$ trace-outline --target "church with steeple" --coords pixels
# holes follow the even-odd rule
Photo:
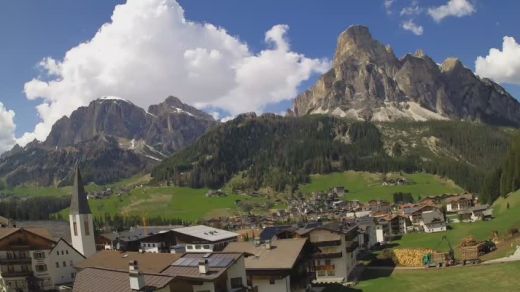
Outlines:
[[[71,201],[69,219],[72,243],[73,247],[86,257],[88,257],[96,253],[95,237],[94,232],[93,219],[82,180],[78,164],[75,169],[74,182]]]

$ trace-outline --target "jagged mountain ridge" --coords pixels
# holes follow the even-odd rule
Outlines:
[[[83,164],[85,180],[100,183],[107,183],[148,171],[161,160],[193,143],[210,128],[218,123],[208,114],[181,102],[178,98],[170,96],[162,103],[150,106],[147,111],[124,99],[112,97],[104,97],[91,102],[88,106],[78,108],[68,117],[63,117],[54,124],[48,138],[43,142],[35,141],[22,148],[17,146],[0,157],[0,179],[4,179],[11,186],[23,184],[48,185],[69,184],[74,163],[79,160]]]
[[[489,79],[481,79],[468,69],[457,59],[449,58],[440,65],[437,64],[421,50],[412,55],[408,54],[402,59],[397,58],[391,48],[373,39],[367,27],[361,26],[351,26],[339,36],[332,68],[321,77],[314,86],[297,97],[289,113],[298,116],[310,114],[328,114],[360,120],[383,121],[393,121],[402,119],[419,121],[444,119],[478,121],[495,125],[520,127],[520,103],[500,86]]]
[[[193,107],[182,103],[178,98],[171,96],[158,105],[151,105],[147,111],[126,100],[118,98],[102,98],[91,102],[88,106],[78,108],[68,117],[63,117],[54,124],[52,129],[44,144],[50,147],[62,147],[71,146],[83,141],[89,140],[99,135],[111,136],[119,138],[123,144],[128,144],[126,148],[134,148],[141,142],[166,155],[170,154],[192,143],[210,127],[216,123],[211,116]]]

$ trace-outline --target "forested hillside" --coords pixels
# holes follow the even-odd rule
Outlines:
[[[151,173],[155,180],[168,182],[183,186],[219,188],[234,176],[241,174],[244,186],[254,189],[265,186],[278,190],[295,189],[300,183],[308,182],[308,174],[347,170],[359,170],[379,172],[398,171],[424,171],[449,177],[468,190],[479,191],[488,170],[498,167],[504,153],[508,151],[513,130],[496,128],[474,123],[437,121],[423,122],[405,122],[376,124],[365,122],[355,122],[340,118],[316,115],[295,118],[266,115],[257,117],[252,113],[239,117],[210,131],[193,145],[164,161]]]
[[[489,173],[484,182],[482,189],[482,198],[486,201],[493,201],[501,195],[504,196],[511,192],[517,191],[520,187],[520,136],[516,136],[514,139],[510,150],[502,160],[502,164],[493,171]]]

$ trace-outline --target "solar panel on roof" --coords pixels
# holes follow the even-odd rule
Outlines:
[[[173,263],[173,266],[178,266],[191,267],[198,266],[198,259],[196,258],[182,258]]]
[[[230,264],[233,260],[232,258],[226,258],[222,257],[224,258],[210,258],[208,263],[209,267],[212,267],[221,268],[229,266]]]

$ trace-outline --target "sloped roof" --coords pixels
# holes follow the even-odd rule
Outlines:
[[[263,245],[256,246],[252,243],[248,242],[232,242],[223,250],[227,252],[240,252],[248,254],[245,259],[245,265],[247,270],[269,270],[292,269],[302,251],[307,239],[305,238],[295,238],[291,239],[281,239],[272,241],[270,250]]]
[[[88,258],[77,265],[77,268],[81,269],[88,268],[97,268],[118,271],[128,271],[129,260],[130,261],[136,260],[139,265],[139,270],[144,273],[159,273],[169,267],[174,262],[182,256],[180,254],[160,253],[148,253],[128,252],[124,252],[105,250],[97,253]]]
[[[179,259],[173,263],[165,270],[161,274],[167,275],[172,277],[185,279],[196,280],[211,281],[218,278],[232,265],[242,256],[242,253],[226,252],[214,252],[209,254],[197,253],[189,253],[185,254]],[[198,264],[200,259],[207,259],[209,263],[208,271],[205,275],[200,273]]]
[[[74,183],[72,193],[70,209],[70,214],[92,214],[88,203],[87,197],[82,180],[80,171],[78,166],[76,166],[74,177]]]
[[[122,292],[126,292],[131,291],[128,271],[117,271],[92,268],[86,268],[78,273],[74,282],[73,291],[82,292],[97,292],[101,291]],[[148,289],[153,290],[162,288],[168,285],[174,278],[166,275],[148,274],[144,273],[145,289],[142,291],[150,291]]]
[[[69,242],[71,242],[70,226],[68,221],[48,220],[31,220],[29,221],[17,221],[16,224],[17,227],[22,227],[29,230],[34,229],[46,229],[55,241],[59,241],[60,238],[62,238]]]
[[[463,194],[457,195],[449,197],[448,197],[445,199],[446,203],[457,202],[455,201],[464,200],[473,200],[473,194],[467,193]]]
[[[271,240],[274,237],[278,235],[283,232],[288,231],[291,226],[289,225],[285,225],[283,226],[273,226],[265,227],[262,231],[259,236],[261,241]]]
[[[24,230],[42,237],[51,241],[54,241],[53,238],[47,229],[41,228],[0,228],[0,239],[2,239],[20,230]]]
[[[430,211],[424,212],[422,214],[422,219],[425,225],[426,224],[431,224],[437,222],[444,222],[444,219],[443,214],[436,210],[432,210],[434,211]]]
[[[239,234],[225,230],[214,228],[209,226],[201,225],[195,225],[197,226],[192,226],[173,229],[173,231],[179,233],[190,236],[213,242],[232,238],[240,236]]]

